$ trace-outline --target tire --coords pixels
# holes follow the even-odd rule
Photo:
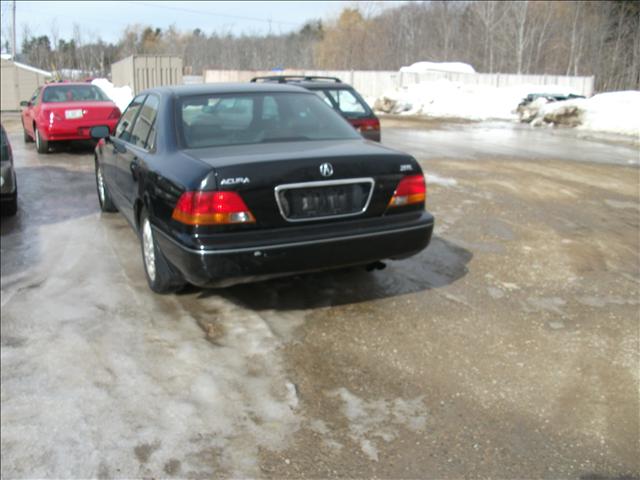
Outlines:
[[[2,206],[2,215],[11,216],[12,216],[16,215],[17,211],[17,189],[9,201],[3,203]]]
[[[102,169],[96,158],[95,164],[95,168],[96,184],[98,197],[100,208],[102,212],[116,212],[117,209],[111,198],[108,188],[104,180]]]
[[[183,279],[168,262],[159,248],[155,239],[147,211],[144,207],[140,215],[139,232],[145,274],[149,287],[156,293],[162,294],[171,293],[179,290],[184,287],[186,283]]]
[[[38,153],[44,154],[48,153],[49,147],[49,142],[46,140],[42,139],[42,138],[37,127],[34,127],[35,141],[36,145],[36,149]]]

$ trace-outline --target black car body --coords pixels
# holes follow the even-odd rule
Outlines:
[[[1,151],[0,156],[0,204],[2,213],[8,215],[15,215],[17,211],[17,184],[12,151],[10,143],[4,127],[0,125],[0,147]]]
[[[287,83],[300,86],[318,94],[320,98],[342,115],[363,137],[377,142],[381,141],[380,121],[373,111],[359,93],[350,85],[342,82],[339,78],[320,76],[296,76],[277,75],[271,76],[254,77],[250,82],[266,82]]]
[[[119,210],[140,234],[145,268],[150,286],[156,292],[174,291],[186,282],[201,286],[221,286],[280,275],[370,263],[389,258],[406,258],[429,245],[434,219],[424,208],[426,189],[422,172],[414,157],[363,139],[338,115],[315,95],[297,86],[266,84],[219,84],[156,88],[139,93],[123,114],[113,136],[102,126],[92,129],[93,137],[102,137],[96,148],[95,164],[99,199],[103,211]]]

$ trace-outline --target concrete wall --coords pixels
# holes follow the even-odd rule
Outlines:
[[[380,97],[386,90],[407,86],[415,83],[445,79],[462,83],[500,87],[529,84],[534,85],[556,85],[570,87],[578,94],[589,96],[593,95],[594,77],[578,77],[542,75],[492,74],[478,73],[474,74],[441,72],[415,73],[400,73],[396,71],[340,71],[318,70],[287,70],[283,72],[240,70],[207,70],[204,74],[205,83],[232,82],[247,82],[253,77],[258,76],[288,74],[286,75],[313,75],[338,77],[344,82],[349,83],[365,97],[374,98]]]
[[[16,111],[21,110],[20,101],[30,99],[32,95],[38,87],[45,84],[49,77],[43,72],[36,71],[28,67],[22,67],[14,62],[2,59],[0,63],[0,111]]]
[[[156,56],[152,55],[134,55],[114,63],[111,68],[112,76],[112,81],[116,87],[126,86],[130,86],[135,94],[145,89],[159,86],[174,85],[179,85],[183,83],[183,66],[181,57],[160,55]]]

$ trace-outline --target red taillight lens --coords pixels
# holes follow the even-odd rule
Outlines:
[[[53,123],[54,121],[58,121],[63,120],[63,117],[57,112],[56,111],[44,110],[42,113],[49,122],[49,123]]]
[[[111,112],[108,117],[108,119],[119,119],[119,118],[121,114],[120,110],[116,107]]]
[[[378,118],[368,119],[357,120],[353,121],[353,125],[357,130],[362,132],[367,131],[380,131],[380,124]]]
[[[172,214],[173,219],[185,224],[192,225],[217,225],[232,224],[255,223],[255,218],[246,205],[238,193],[229,191],[206,192],[198,191],[194,192],[184,192],[180,197]]]
[[[424,175],[411,175],[403,178],[399,183],[389,203],[388,207],[396,207],[422,203],[426,201],[426,185]]]

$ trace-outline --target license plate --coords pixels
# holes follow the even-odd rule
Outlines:
[[[66,110],[65,113],[65,118],[68,119],[74,119],[81,118],[83,117],[83,113],[82,109],[78,109],[74,110]]]
[[[283,214],[288,220],[297,220],[310,219],[316,217],[327,217],[339,215],[350,215],[358,213],[365,207],[370,189],[369,184],[352,184],[329,187],[305,188],[296,188],[279,192],[280,207]]]

